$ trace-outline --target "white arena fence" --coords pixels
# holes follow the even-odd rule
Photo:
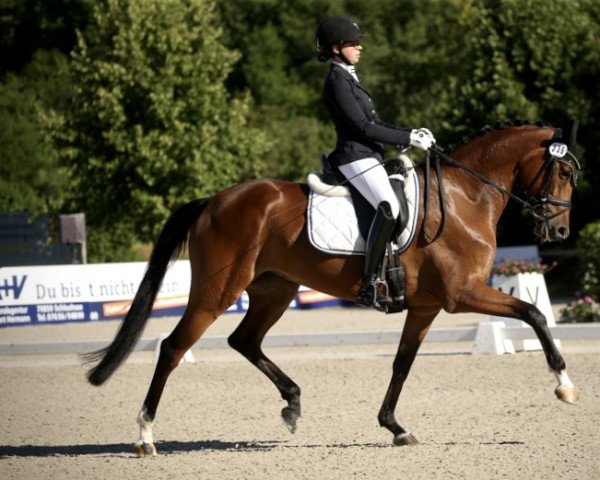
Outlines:
[[[481,322],[477,326],[429,330],[425,343],[441,343],[472,342],[471,354],[496,354],[513,353],[505,347],[506,340],[516,341],[536,338],[531,328],[507,327],[501,322]],[[267,335],[262,345],[267,348],[278,347],[322,346],[398,344],[401,335],[400,331],[380,331],[366,332],[353,332]],[[0,344],[0,355],[49,355],[80,354],[101,349],[110,343],[106,341],[72,341],[50,342],[10,343]],[[555,340],[591,340],[600,339],[600,324],[577,324],[551,327],[551,331]],[[200,339],[190,350],[205,349],[228,349],[227,337],[211,336]],[[143,339],[138,342],[134,351],[158,351],[161,342],[165,335],[161,335],[157,338]],[[185,359],[193,362],[193,354],[187,354]]]

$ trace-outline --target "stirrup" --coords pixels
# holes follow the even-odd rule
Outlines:
[[[375,279],[367,284],[363,284],[357,294],[357,298],[355,304],[359,306],[373,307],[377,309],[383,308],[392,305],[393,301],[389,294],[388,286],[386,281],[379,279]]]

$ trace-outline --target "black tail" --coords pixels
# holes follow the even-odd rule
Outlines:
[[[136,344],[151,313],[153,304],[162,282],[170,261],[177,257],[187,240],[189,230],[192,224],[202,212],[205,206],[205,199],[190,202],[182,206],[172,213],[163,228],[153,250],[145,273],[131,306],[111,344],[104,349],[84,355],[84,361],[89,362],[100,362],[87,372],[87,378],[91,384],[98,386],[104,383],[126,359]]]

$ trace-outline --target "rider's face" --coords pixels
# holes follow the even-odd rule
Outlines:
[[[348,61],[352,64],[357,64],[360,60],[361,53],[363,47],[358,43],[349,43],[343,45],[341,49],[335,45],[334,49],[334,53],[342,53]]]

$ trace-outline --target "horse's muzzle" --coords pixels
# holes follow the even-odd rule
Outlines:
[[[567,239],[570,233],[568,225],[560,224],[555,225],[551,225],[549,221],[542,221],[537,223],[534,229],[534,233],[539,240],[543,243],[548,242],[559,242],[563,241]]]

